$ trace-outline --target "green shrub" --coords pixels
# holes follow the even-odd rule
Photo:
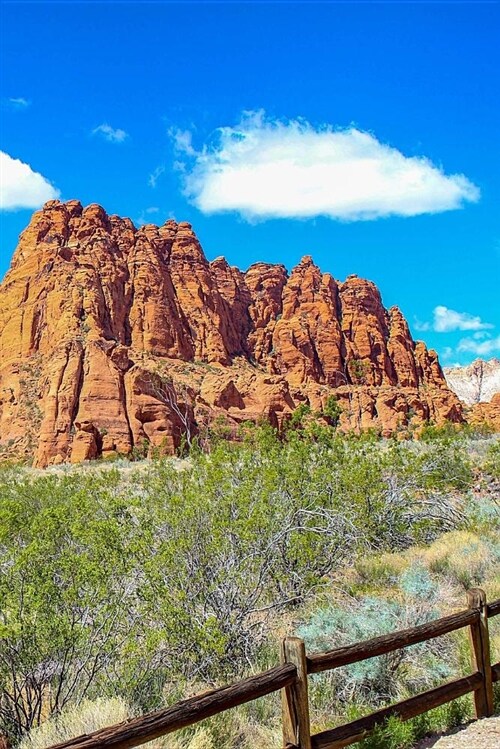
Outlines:
[[[377,728],[372,735],[359,743],[360,749],[413,749],[417,737],[414,725],[410,722],[403,722],[394,717],[390,717],[383,726]]]
[[[492,476],[495,480],[500,481],[500,439],[488,447],[484,466],[485,471]]]
[[[337,426],[342,412],[342,408],[338,401],[337,397],[332,395],[327,398],[322,414],[324,418],[326,418],[328,422],[331,426],[335,427]]]

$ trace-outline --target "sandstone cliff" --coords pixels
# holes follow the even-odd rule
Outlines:
[[[342,284],[316,266],[308,256],[289,274],[283,266],[256,263],[244,273],[220,258],[208,263],[190,224],[169,221],[161,227],[149,225],[136,229],[130,220],[107,214],[98,204],[83,208],[78,201],[51,201],[35,214],[22,236],[0,291],[0,451],[5,455],[33,455],[36,466],[153,448],[173,453],[184,434],[189,437],[223,419],[229,431],[245,420],[266,417],[279,427],[300,403],[308,402],[313,410],[321,410],[329,395],[336,394],[342,409],[340,428],[360,430],[373,427],[387,435],[425,421],[462,420],[460,403],[446,385],[436,354],[413,340],[399,308],[384,309],[376,285],[352,275]]]
[[[473,404],[470,408],[465,410],[467,420],[470,424],[477,425],[485,425],[497,432],[500,432],[500,392],[494,394],[490,401],[486,402],[481,402]]]

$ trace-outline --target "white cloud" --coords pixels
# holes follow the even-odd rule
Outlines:
[[[121,129],[115,129],[108,124],[104,123],[92,130],[92,135],[100,135],[106,140],[110,142],[116,143],[120,143],[124,141],[128,136],[127,132]]]
[[[160,177],[165,171],[165,166],[161,165],[156,167],[154,171],[149,175],[148,181],[148,185],[153,188],[156,188],[158,181]]]
[[[198,155],[195,149],[192,144],[192,133],[189,131],[182,131],[178,129],[170,129],[168,132],[169,136],[173,138],[175,142],[177,149],[187,155],[196,157]]]
[[[376,136],[353,127],[341,130],[326,125],[316,129],[305,120],[278,121],[267,118],[263,112],[245,114],[238,127],[222,127],[217,132],[217,142],[198,151],[193,148],[190,134],[184,131],[174,134],[175,145],[186,161],[183,177],[185,193],[203,213],[237,211],[249,220],[261,218],[307,218],[321,215],[344,221],[368,220],[392,215],[405,216],[440,212],[459,208],[467,201],[477,202],[480,196],[480,190],[462,174],[446,175],[443,170],[424,157],[406,157],[400,151],[377,140]]]
[[[471,337],[462,339],[457,346],[457,352],[465,352],[472,353],[478,356],[487,356],[495,353],[500,352],[500,336],[481,341],[479,341]]]
[[[23,97],[19,97],[17,98],[9,98],[7,102],[10,108],[17,109],[24,109],[30,106],[31,102]]]
[[[14,210],[24,208],[35,209],[41,206],[44,202],[59,197],[60,193],[48,180],[39,173],[34,171],[28,164],[13,158],[4,152],[0,152],[0,210]]]
[[[474,331],[489,329],[495,327],[491,324],[483,322],[479,316],[475,316],[465,312],[460,312],[450,309],[441,305],[434,308],[433,330],[437,332],[449,332],[459,330],[476,330]]]

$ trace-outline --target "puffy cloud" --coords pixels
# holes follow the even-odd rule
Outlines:
[[[477,331],[473,337],[476,339],[483,338],[489,334],[481,332],[493,328],[493,325],[482,321],[480,317],[464,312],[460,312],[450,309],[443,305],[437,305],[433,311],[433,319],[432,323],[425,321],[424,323],[415,317],[414,326],[416,330],[421,331],[447,332],[472,330]]]
[[[480,196],[480,190],[462,174],[447,175],[426,157],[407,157],[395,148],[381,142],[373,135],[353,127],[341,130],[328,125],[316,128],[304,120],[279,121],[267,118],[263,112],[246,113],[237,127],[222,127],[217,132],[216,142],[197,151],[193,148],[190,134],[184,131],[175,133],[174,140],[178,151],[185,158],[182,171],[186,196],[204,213],[235,211],[250,220],[262,218],[302,218],[322,216],[345,221],[366,220],[389,216],[411,216],[460,208],[467,201],[476,202]]]
[[[104,123],[97,127],[92,131],[92,135],[100,135],[106,140],[110,142],[116,143],[120,143],[124,141],[128,136],[127,132],[121,129],[115,129],[108,124]]]
[[[465,312],[460,312],[450,309],[441,305],[434,308],[433,330],[437,332],[449,332],[459,330],[476,330],[474,331],[489,329],[495,327],[491,324],[483,322],[479,316],[475,316]]]
[[[457,347],[457,351],[471,353],[478,356],[488,356],[500,352],[500,336],[496,336],[495,338],[489,338],[481,341],[471,337],[465,338],[460,341]]]
[[[0,152],[0,171],[1,175],[0,186],[0,210],[14,210],[24,208],[33,209],[39,208],[45,201],[59,197],[60,193],[48,180],[39,173],[34,171],[29,165],[17,159],[13,158],[4,152]]]

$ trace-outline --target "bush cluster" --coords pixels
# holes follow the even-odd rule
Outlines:
[[[193,450],[189,460],[160,459],[127,471],[118,466],[40,475],[13,467],[0,471],[0,730],[16,741],[48,717],[85,699],[120,697],[140,711],[156,708],[166,700],[166,685],[178,682],[180,689],[168,691],[171,702],[182,696],[182,684],[210,684],[234,679],[267,660],[272,624],[290,612],[295,616],[331,581],[333,572],[349,569],[368,554],[383,554],[434,541],[441,533],[470,524],[465,498],[475,478],[463,439],[442,439],[416,444],[337,435],[333,427],[288,430],[285,440],[265,425],[247,429],[239,444],[216,440],[208,454]],[[383,603],[367,598],[362,609],[364,621],[347,621],[341,610],[329,612],[330,629],[363,633],[370,621],[395,629],[413,600],[424,617],[434,612],[432,580],[419,573],[405,572],[398,582],[401,601]],[[377,682],[389,691],[387,663],[375,677],[358,676],[367,695]],[[336,417],[335,404],[330,404],[332,422]]]

